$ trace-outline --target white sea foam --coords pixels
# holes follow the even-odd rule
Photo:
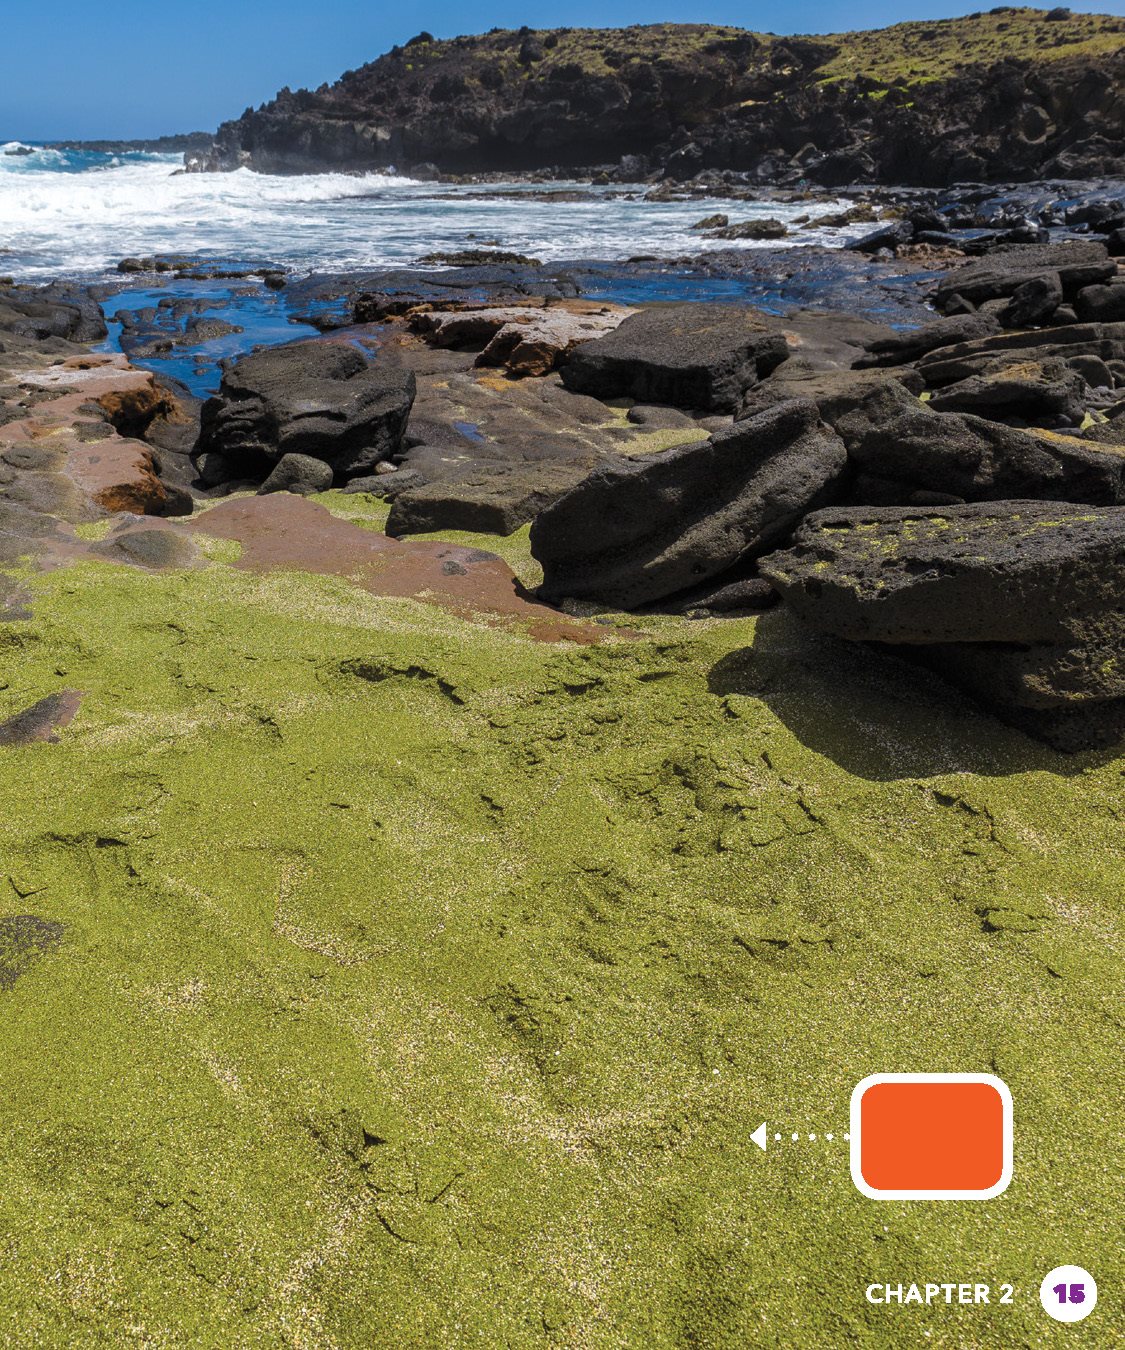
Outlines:
[[[498,247],[551,261],[562,258],[622,259],[641,253],[673,258],[714,246],[690,228],[700,217],[720,209],[739,219],[771,215],[790,220],[802,212],[801,204],[647,203],[613,196],[568,202],[538,200],[477,200],[461,189],[420,184],[396,176],[328,174],[290,177],[260,175],[247,170],[226,174],[177,174],[175,157],[131,155],[123,160],[39,149],[33,156],[0,157],[0,270],[32,276],[99,273],[124,256],[168,253],[275,262],[301,271],[406,264],[429,252],[472,247]]]

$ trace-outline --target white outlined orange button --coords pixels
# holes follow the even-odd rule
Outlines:
[[[1005,1083],[991,1074],[873,1074],[859,1083],[852,1093],[850,1115],[850,1157],[852,1178],[857,1188],[869,1198],[883,1200],[921,1199],[928,1200],[989,1199],[1002,1193],[1011,1181],[1013,1150],[1013,1112],[1011,1095]]]

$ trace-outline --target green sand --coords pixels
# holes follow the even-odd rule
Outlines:
[[[33,618],[0,627],[0,717],[64,687],[86,692],[79,714],[57,743],[0,750],[0,916],[32,914],[65,926],[61,943],[27,957],[0,1004],[0,1343],[13,1346],[612,1347],[1108,1345],[1120,1305],[1120,898],[1125,889],[1122,763],[1062,757],[997,724],[927,675],[801,632],[783,613],[729,622],[642,621],[643,637],[590,648],[536,644],[516,630],[467,623],[421,603],[374,598],[332,578],[250,575],[223,563],[166,575],[88,563],[32,578]],[[1005,1195],[985,1203],[873,1203],[851,1186],[843,1136],[851,1087],[871,1071],[995,1071],[1015,1096],[1015,1179]],[[872,1308],[863,1297],[870,1281],[1013,1282],[1012,1307]],[[1087,1265],[1102,1287],[1096,1314],[1075,1328],[1049,1324],[1037,1301],[1042,1274],[1063,1261]],[[772,1139],[765,1155],[748,1138],[765,1118]]]

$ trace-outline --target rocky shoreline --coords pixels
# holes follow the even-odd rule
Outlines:
[[[191,171],[220,171],[248,167],[271,174],[396,168],[418,177],[539,170],[558,165],[565,176],[592,165],[604,181],[687,180],[704,171],[737,171],[752,183],[844,185],[861,181],[942,186],[959,182],[1120,174],[1125,166],[1125,129],[1119,92],[1125,67],[1125,23],[1111,16],[1003,7],[962,19],[902,24],[879,31],[793,38],[704,25],[667,24],[616,30],[522,28],[439,42],[427,32],[317,91],[283,89],[274,100],[221,127],[210,149],[185,155]]]
[[[837,278],[860,260],[859,292],[880,266],[910,300],[913,327],[890,328],[867,316],[791,306],[784,315],[735,304],[663,303],[636,307],[583,298],[590,274],[479,260],[444,272],[377,274],[292,283],[307,302],[330,303],[320,338],[276,346],[225,364],[217,394],[204,403],[116,358],[84,355],[106,332],[100,305],[81,287],[0,288],[5,366],[7,554],[106,512],[175,517],[232,494],[365,494],[390,506],[384,530],[392,539],[460,530],[503,537],[530,525],[531,552],[542,568],[541,599],[576,615],[627,610],[713,615],[751,612],[783,600],[822,632],[879,644],[927,663],[1011,720],[1069,751],[1117,741],[1125,699],[1116,671],[1125,641],[1114,597],[1125,507],[1125,279],[1116,255],[1125,251],[1125,202],[1088,196],[1059,216],[1070,235],[1050,244],[1040,221],[1009,211],[984,230],[965,208],[915,203],[835,257]],[[955,611],[976,610],[972,632],[887,618],[904,605],[939,606],[948,590]],[[45,418],[71,441],[64,461],[19,447]],[[743,261],[755,277],[781,266],[794,278],[813,249]],[[918,272],[917,248],[947,238],[948,270]],[[187,307],[185,332],[205,342],[209,335]],[[1053,604],[1060,619],[1036,626]]]

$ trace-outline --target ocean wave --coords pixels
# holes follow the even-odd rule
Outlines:
[[[28,171],[0,172],[0,248],[6,249],[5,270],[32,276],[101,274],[123,256],[165,254],[272,263],[300,272],[408,265],[429,253],[476,248],[499,248],[552,262],[577,258],[624,259],[637,254],[674,258],[733,245],[705,239],[692,226],[715,210],[729,212],[741,219],[773,215],[790,221],[802,212],[802,204],[769,202],[733,204],[708,200],[673,203],[645,203],[641,186],[629,201],[618,194],[587,191],[573,201],[482,197],[454,187],[419,183],[387,174],[267,176],[246,169],[224,174],[177,174],[178,156],[95,156],[88,152],[41,152],[0,161],[0,165],[27,165]],[[797,230],[787,243],[809,242],[811,237]],[[53,166],[38,156],[49,153],[64,157]],[[87,157],[83,171],[76,171],[76,156]],[[816,242],[837,242],[821,231]],[[749,240],[733,247],[762,247]]]

